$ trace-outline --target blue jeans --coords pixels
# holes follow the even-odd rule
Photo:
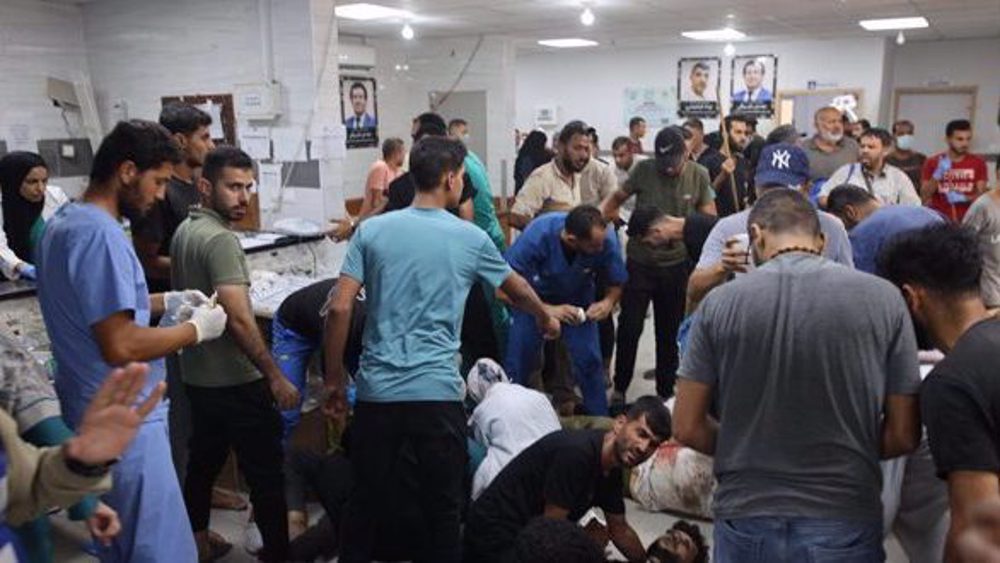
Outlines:
[[[283,440],[287,441],[288,437],[300,421],[302,401],[306,393],[307,370],[312,354],[318,350],[322,343],[318,341],[314,341],[284,326],[281,322],[279,317],[275,316],[272,321],[272,356],[286,378],[296,387],[300,395],[300,402],[296,407],[281,412],[284,427]]]
[[[881,521],[862,522],[856,521],[804,518],[756,517],[737,519],[716,519],[714,527],[714,551],[712,559],[714,563],[835,563],[872,563],[885,561]]]

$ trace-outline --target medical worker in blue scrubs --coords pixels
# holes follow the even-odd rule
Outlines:
[[[149,362],[150,370],[141,396],[144,400],[165,377],[163,357],[190,345],[219,336],[225,330],[226,314],[200,292],[182,291],[149,296],[141,265],[121,221],[122,217],[138,217],[149,210],[162,195],[180,153],[166,129],[155,123],[138,121],[120,122],[101,144],[95,156],[90,181],[81,202],[63,205],[47,223],[37,255],[38,296],[56,363],[55,386],[67,424],[75,428],[88,405],[112,368],[136,361]],[[132,444],[112,469],[113,489],[101,498],[119,513],[123,531],[110,546],[100,546],[101,562],[192,562],[198,559],[193,537],[172,461],[167,430],[167,402],[160,403],[149,415]],[[183,321],[166,328],[150,328],[149,317],[163,314]]]
[[[562,338],[572,360],[572,373],[583,394],[584,407],[589,415],[607,416],[608,406],[598,328],[598,323],[611,315],[621,296],[621,289],[627,278],[624,260],[615,231],[607,226],[599,210],[593,206],[581,205],[568,212],[552,212],[533,219],[505,255],[511,267],[529,282],[555,317],[562,322]],[[513,382],[524,384],[537,365],[542,342],[542,337],[531,315],[515,310],[509,336],[505,367]],[[595,275],[603,269],[609,281],[609,288],[603,300],[595,301]]]

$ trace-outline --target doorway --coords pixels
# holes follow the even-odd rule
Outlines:
[[[913,149],[926,154],[932,154],[944,149],[945,126],[949,121],[957,119],[966,119],[974,123],[977,89],[974,85],[967,87],[944,87],[896,88],[894,94],[894,107],[893,122],[903,119],[913,122],[915,127]]]
[[[476,90],[472,91],[430,92],[431,107],[436,107],[436,111],[448,122],[452,119],[461,118],[468,122],[469,136],[466,147],[480,157],[485,163],[488,157],[487,102],[485,90]]]

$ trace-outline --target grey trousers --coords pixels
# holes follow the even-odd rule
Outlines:
[[[887,537],[890,532],[895,534],[911,563],[940,563],[943,559],[946,536],[950,523],[950,516],[946,483],[937,477],[925,433],[917,450],[909,455],[881,462],[883,481],[882,499],[884,510],[884,532]]]

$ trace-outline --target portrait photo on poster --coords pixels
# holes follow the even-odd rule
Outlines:
[[[719,94],[721,67],[721,58],[681,58],[678,62],[678,83],[677,87],[678,103],[678,116],[683,117],[714,118],[719,116]]]
[[[733,57],[731,71],[731,113],[737,113],[762,118],[772,117],[774,112],[774,99],[777,82],[777,57],[773,55],[747,55]]]
[[[369,147],[377,147],[379,143],[378,128],[377,92],[375,79],[370,77],[348,76],[340,76],[341,115],[346,132],[346,148],[351,149]]]

